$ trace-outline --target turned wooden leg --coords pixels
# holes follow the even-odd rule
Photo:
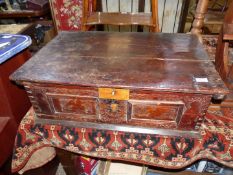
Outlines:
[[[201,34],[203,26],[204,26],[204,18],[207,11],[209,0],[199,0],[197,6],[195,13],[194,21],[193,21],[191,33],[193,34],[197,34],[197,35]]]

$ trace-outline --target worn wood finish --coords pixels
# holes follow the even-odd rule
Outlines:
[[[83,86],[125,88],[129,89],[137,87],[140,89],[150,89],[175,91],[180,92],[186,91],[196,93],[205,93],[209,94],[218,93],[222,93],[223,86],[221,81],[218,76],[214,74],[215,71],[210,61],[208,61],[208,56],[198,39],[194,35],[176,34],[168,34],[132,33],[86,32],[64,32],[40,52],[35,58],[23,67],[25,71],[21,72],[19,78],[26,81],[58,83],[74,85],[79,84]],[[194,78],[204,76],[208,78],[208,83],[197,83]],[[51,59],[49,60],[43,58],[45,56]],[[33,67],[33,71],[28,70]],[[54,61],[56,64],[52,66]],[[72,70],[69,66],[72,65]]]
[[[111,123],[115,124],[119,123],[128,125],[145,126],[164,128],[180,128],[187,129],[191,127],[198,129],[199,126],[196,125],[197,120],[200,123],[205,112],[208,107],[211,95],[190,94],[185,95],[180,93],[156,92],[151,91],[131,90],[129,99],[122,100],[118,100],[107,97],[107,98],[100,97],[97,89],[83,88],[71,86],[56,86],[50,87],[39,84],[33,85],[26,83],[25,86],[35,110],[39,116],[47,118],[64,119],[70,119],[78,121]]]
[[[85,31],[91,26],[99,24],[112,25],[121,25],[119,26],[126,25],[136,25],[149,26],[151,31],[154,32],[158,32],[159,30],[158,17],[158,1],[156,0],[151,1],[151,13],[132,13],[132,9],[131,8],[131,12],[125,13],[127,12],[120,12],[121,8],[119,4],[118,3],[119,7],[117,11],[118,12],[96,12],[96,8],[93,8],[93,3],[96,4],[96,0],[93,0],[92,5],[88,0],[84,0],[83,15],[82,26],[82,30]],[[117,1],[113,2],[116,3],[116,2]]]
[[[225,16],[223,25],[219,35],[216,53],[215,62],[215,66],[224,81],[225,81],[229,88],[233,89],[233,66],[231,62],[230,64],[229,51],[229,42],[232,41],[233,41],[233,10],[232,12],[233,6],[233,1],[229,6],[229,10],[227,11]]]
[[[198,129],[203,119],[212,97],[221,97],[228,92],[213,66],[202,46],[195,35],[176,34],[134,33],[85,32],[61,32],[56,39],[51,42],[45,47],[19,70],[13,74],[11,78],[24,84],[38,117],[43,118],[73,120],[81,122],[90,122],[120,125],[169,129],[180,130],[188,130],[192,131]]]

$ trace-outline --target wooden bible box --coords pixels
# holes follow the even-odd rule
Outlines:
[[[110,129],[137,132],[155,133],[169,135],[177,135],[190,134],[195,136],[205,116],[208,107],[212,98],[223,98],[228,91],[225,86],[196,36],[184,34],[138,33],[82,32],[61,32],[56,38],[42,49],[31,59],[12,75],[11,79],[23,84],[26,89],[39,121],[50,122],[56,122],[64,124],[70,124],[82,127],[93,127],[103,129]]]

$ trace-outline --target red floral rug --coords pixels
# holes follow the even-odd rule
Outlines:
[[[36,124],[34,121],[34,112],[32,108],[21,122],[15,144],[12,166],[12,171],[15,172],[23,168],[30,159],[34,152],[44,147],[56,147],[80,154],[94,157],[118,160],[122,160],[160,167],[166,168],[177,169],[185,167],[191,164],[197,160],[204,159],[212,160],[229,167],[233,167],[233,120],[222,116],[216,116],[211,114],[207,114],[203,123],[200,129],[201,139],[154,135],[133,133],[84,128],[65,127],[60,125]],[[40,155],[47,154],[46,150],[41,152]],[[48,159],[43,161],[47,163]]]

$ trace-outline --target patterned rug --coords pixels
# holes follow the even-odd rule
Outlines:
[[[65,127],[60,125],[37,124],[34,120],[35,118],[33,109],[31,109],[23,119],[19,128],[17,137],[16,139],[12,165],[12,171],[15,172],[21,169],[23,170],[21,172],[37,167],[34,163],[28,163],[33,154],[42,149],[47,147],[50,148],[55,147],[76,153],[93,157],[104,158],[115,160],[121,160],[172,169],[179,169],[188,166],[197,160],[204,159],[212,160],[229,167],[233,167],[233,120],[226,117],[207,114],[205,119],[200,129],[201,139],[145,134],[112,131],[84,128]],[[40,156],[39,165],[43,165],[43,160],[45,164],[54,156],[54,152],[49,153],[45,150],[39,153]]]

